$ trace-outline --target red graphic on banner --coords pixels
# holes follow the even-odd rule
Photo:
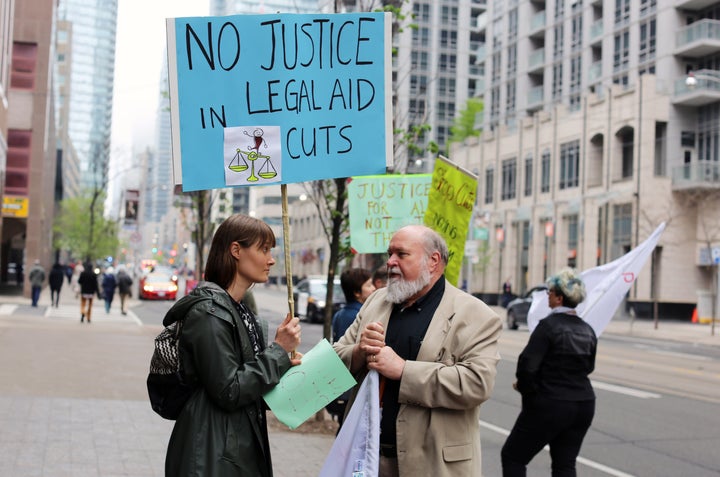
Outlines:
[[[631,283],[633,282],[635,278],[635,274],[632,272],[626,272],[624,273],[623,274],[623,280],[627,283]]]

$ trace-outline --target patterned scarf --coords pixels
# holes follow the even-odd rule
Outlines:
[[[256,319],[248,308],[244,304],[233,301],[235,306],[249,335],[255,355],[259,354],[264,348],[263,344],[261,342]]]

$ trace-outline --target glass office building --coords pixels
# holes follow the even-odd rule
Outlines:
[[[70,22],[72,30],[72,64],[70,70],[70,89],[67,131],[79,162],[80,188],[106,188],[111,138],[113,87],[117,14],[117,0],[108,0],[101,2],[88,2],[84,0],[60,0],[58,10],[58,19]]]

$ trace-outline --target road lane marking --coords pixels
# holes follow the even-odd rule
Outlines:
[[[580,456],[578,456],[576,461],[586,466],[615,477],[636,477],[632,474],[629,474],[613,468]],[[510,431],[506,429],[481,420],[479,422],[480,426],[505,436],[509,436]],[[549,446],[546,445],[543,449],[544,451],[549,452]]]
[[[592,384],[594,388],[626,395],[643,399],[654,399],[661,398],[662,395],[655,393],[644,391],[623,386],[615,385],[598,381],[592,380]]]
[[[12,315],[15,311],[17,309],[18,305],[12,304],[4,304],[0,305],[0,315]]]

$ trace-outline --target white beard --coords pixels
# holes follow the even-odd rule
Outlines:
[[[386,301],[395,304],[402,304],[419,292],[430,283],[431,279],[430,271],[426,268],[424,262],[420,276],[416,279],[411,281],[405,280],[403,276],[397,277],[391,274],[387,286],[387,292]],[[402,273],[399,268],[394,268],[387,271],[390,273]]]

